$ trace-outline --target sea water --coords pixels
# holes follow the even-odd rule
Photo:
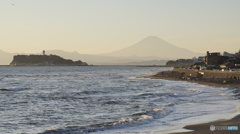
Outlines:
[[[224,118],[228,115],[237,111],[239,93],[235,89],[217,88],[191,83],[179,81],[172,81],[157,79],[153,79],[137,78],[137,76],[151,75],[157,72],[173,69],[172,68],[152,67],[115,66],[63,67],[0,67],[0,130],[1,134],[33,134],[37,133],[46,134],[69,134],[92,133],[146,133],[167,132],[173,130],[181,129],[185,125],[204,122]]]

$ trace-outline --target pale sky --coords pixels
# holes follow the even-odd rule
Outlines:
[[[130,46],[148,36],[157,36],[174,45],[182,48],[186,48],[194,52],[217,51],[224,51],[235,52],[240,49],[240,0],[0,0],[0,50],[8,52],[18,52],[31,53],[40,52],[43,50],[55,50],[76,51],[80,53],[96,54],[109,52]]]

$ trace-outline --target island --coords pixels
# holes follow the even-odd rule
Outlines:
[[[69,59],[65,59],[57,55],[48,55],[44,54],[42,55],[16,55],[13,57],[13,61],[10,64],[10,66],[87,66],[89,65],[85,62],[80,61],[82,60],[74,61],[73,61]]]

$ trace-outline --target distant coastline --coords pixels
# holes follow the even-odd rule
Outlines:
[[[48,55],[42,54],[44,55],[15,55],[13,58],[12,63],[11,61],[10,66],[87,66],[89,65],[85,62],[80,61],[82,60],[74,61],[73,61],[69,59],[65,59],[57,55]]]
[[[136,65],[136,67],[166,67],[166,65]]]

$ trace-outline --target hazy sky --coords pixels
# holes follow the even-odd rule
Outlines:
[[[213,51],[222,51],[226,50],[230,52],[234,52],[240,50],[240,0],[0,0],[0,49],[9,52],[40,52],[44,49],[47,50],[58,49],[68,51],[76,51],[80,53],[88,53],[95,54],[108,52],[129,46],[148,36],[157,36],[170,43],[176,46],[189,49],[195,52],[204,52],[208,50]]]

